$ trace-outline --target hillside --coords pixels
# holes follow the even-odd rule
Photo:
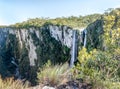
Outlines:
[[[34,27],[39,27],[45,24],[45,23],[48,24],[63,25],[64,25],[74,28],[82,28],[88,26],[88,25],[96,20],[101,18],[101,15],[99,14],[91,14],[93,15],[81,16],[77,17],[73,16],[69,17],[64,17],[52,19],[48,18],[40,18],[30,19],[21,23],[16,23],[15,25],[11,25],[11,27],[25,28]]]

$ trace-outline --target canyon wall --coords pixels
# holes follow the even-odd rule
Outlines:
[[[74,29],[71,28],[66,26],[48,25],[44,25],[40,27],[31,27],[27,29],[28,28],[23,28],[5,27],[1,27],[0,30],[0,47],[1,63],[5,66],[1,66],[0,73],[4,76],[11,76],[16,75],[16,71],[15,70],[19,68],[19,71],[21,78],[25,78],[30,81],[34,78],[32,77],[36,77],[36,72],[38,68],[38,67],[42,67],[49,59],[53,64],[69,62],[69,61],[71,58],[71,50],[73,39],[73,35]],[[76,34],[79,35],[79,31],[78,30]],[[5,72],[2,71],[3,67],[5,71]],[[13,65],[13,61],[15,62]],[[77,37],[80,38],[80,36]],[[16,66],[17,64],[19,66]],[[19,77],[18,75],[17,77]],[[16,65],[15,64],[16,62]]]

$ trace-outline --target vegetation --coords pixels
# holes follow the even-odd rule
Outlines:
[[[4,80],[0,78],[0,89],[27,89],[28,88],[28,84],[26,83],[23,84],[23,82],[19,80],[14,80],[13,78],[9,78]]]
[[[97,49],[103,50],[110,49],[114,49],[115,46],[118,47],[120,38],[120,25],[119,27],[120,23],[120,9],[118,8],[116,9],[115,9],[111,11],[109,11],[102,15],[102,18],[98,20],[93,23],[90,24],[87,28],[88,33],[87,36],[87,49],[91,50],[92,49],[96,48]],[[109,49],[108,47],[109,45]]]
[[[44,67],[39,69],[38,75],[38,79],[39,83],[41,83],[45,85],[54,86],[56,86],[62,83],[62,81],[63,83],[65,79],[67,83],[68,80],[68,77],[70,74],[68,67],[68,65],[67,64],[61,65],[55,65],[55,66],[50,63],[52,62],[48,61],[44,66]]]
[[[6,44],[9,44],[5,47],[10,49],[9,50],[5,50],[6,54],[4,60],[0,60],[0,70],[1,74],[5,74],[7,76],[11,76],[12,73],[13,75],[13,69],[9,66],[10,58],[8,57],[16,56],[14,57],[20,60],[17,60],[21,63],[19,64],[20,70],[20,72],[23,78],[25,78],[33,83],[34,82],[36,82],[37,77],[38,79],[37,83],[42,83],[42,84],[51,86],[55,86],[59,85],[65,81],[62,80],[67,80],[64,82],[66,82],[72,79],[76,80],[77,79],[82,79],[86,83],[92,84],[92,88],[95,89],[120,89],[120,9],[118,8],[114,10],[110,9],[104,13],[102,16],[98,14],[89,15],[87,16],[73,17],[73,16],[66,18],[67,17],[53,19],[43,18],[30,19],[27,21],[22,23],[18,23],[14,25],[11,25],[11,27],[20,28],[26,28],[35,27],[35,28],[40,30],[39,34],[40,34],[43,40],[38,39],[35,33],[29,33],[29,34],[33,40],[34,45],[37,47],[36,52],[38,53],[37,58],[40,59],[36,61],[36,67],[31,67],[29,61],[30,63],[28,56],[29,46],[27,50],[24,44],[23,50],[19,48],[18,41],[13,39],[15,35],[10,35],[8,40],[12,41]],[[62,25],[67,25],[74,28],[78,28],[87,27],[87,45],[85,49],[83,46],[79,52],[78,58],[78,62],[70,72],[67,65],[65,64],[61,65],[59,64],[64,63],[69,60],[70,54],[70,49],[54,39],[55,38],[51,37],[50,33],[47,27],[50,24]],[[14,81],[13,79],[4,80],[0,79],[0,89],[8,89],[8,85],[10,89],[20,89],[25,89],[26,85],[24,87],[21,82],[18,82],[18,80]],[[2,72],[2,68],[6,70],[6,73]],[[39,27],[44,26],[44,29]],[[47,62],[48,58],[50,61]],[[72,74],[71,77],[68,75]],[[3,65],[7,65],[8,66],[3,66]],[[37,70],[39,67],[39,71]],[[17,86],[18,88],[15,87]]]
[[[40,27],[44,25],[45,24],[51,24],[62,25],[66,25],[70,27],[77,28],[82,28],[88,26],[88,25],[96,20],[101,18],[101,15],[99,14],[91,14],[93,15],[81,16],[77,17],[73,16],[69,17],[64,17],[52,19],[48,18],[40,18],[30,19],[21,23],[16,23],[15,25],[11,25],[11,27],[20,28],[25,28],[36,27]]]
[[[96,50],[90,51],[90,52],[89,54],[85,48],[83,48],[79,53],[79,58],[78,56],[79,64],[74,68],[77,69],[78,73],[78,74],[77,78],[81,78],[85,80],[84,81],[91,83],[93,83],[93,86],[96,86],[96,82],[98,85],[99,80],[101,83],[99,86],[97,85],[98,87],[101,86],[105,86],[105,87],[109,85],[106,84],[104,85],[104,83],[109,81],[109,83],[113,83],[120,82],[119,69],[120,71],[120,64],[119,60],[113,59],[113,56],[115,56],[111,53]],[[108,87],[107,89],[109,89]]]
[[[120,26],[119,28],[120,22],[120,18],[119,20],[120,13],[120,9],[116,9],[109,12],[110,13],[105,13],[102,18],[101,20],[95,22],[95,23],[89,25],[91,26],[86,29],[88,29],[88,36],[89,38],[87,39],[89,44],[87,44],[87,50],[86,48],[82,48],[82,50],[80,50],[78,58],[79,63],[74,67],[74,70],[77,70],[76,78],[81,78],[86,82],[92,83],[93,87],[93,89],[120,89],[120,55],[118,52],[120,49]],[[91,33],[89,30],[93,29]],[[92,33],[92,37],[90,34]],[[96,27],[97,26],[99,27]]]

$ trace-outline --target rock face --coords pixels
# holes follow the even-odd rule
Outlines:
[[[102,23],[102,21],[96,21],[88,26],[85,30],[85,28],[83,28],[79,30],[75,30],[71,28],[66,26],[48,25],[49,24],[41,26],[43,27],[38,27],[20,28],[8,27],[0,28],[0,56],[1,54],[0,61],[1,65],[0,72],[2,75],[9,76],[15,75],[16,73],[15,74],[16,68],[19,73],[20,73],[21,77],[21,78],[25,78],[30,81],[34,81],[32,80],[37,76],[36,73],[36,72],[39,66],[40,67],[50,59],[53,64],[65,62],[71,59],[72,58],[74,54],[74,60],[76,60],[77,58],[77,52],[79,48],[80,50],[82,46],[84,46],[88,48],[99,48],[100,46],[101,41],[100,37],[103,32]],[[18,65],[17,67],[11,63],[11,61],[14,57],[15,61],[14,62]],[[76,32],[76,34],[74,37],[74,32]],[[3,68],[5,71],[4,73],[2,70]],[[73,60],[72,65],[74,64],[74,61]],[[75,49],[75,52],[72,51]],[[86,31],[87,33],[84,32]],[[75,46],[77,47],[72,47]],[[74,43],[75,41],[75,45]],[[19,72],[18,70],[19,68]]]
[[[69,27],[65,26],[49,25],[44,25],[41,27],[31,27],[27,29],[23,28],[18,28],[8,27],[0,28],[0,52],[1,58],[0,58],[5,66],[7,72],[6,71],[6,76],[10,76],[15,74],[16,67],[15,69],[13,65],[11,63],[12,58],[14,58],[16,62],[19,66],[18,66],[20,74],[21,74],[22,78],[25,78],[31,81],[32,81],[33,77],[36,77],[35,71],[36,71],[38,67],[42,66],[43,64],[47,62],[47,60],[52,60],[50,61],[54,64],[55,63],[67,62],[65,61],[70,60],[70,50],[72,45],[73,35],[73,29]],[[10,73],[7,73],[8,71]],[[4,73],[3,74],[4,76]]]
[[[47,28],[51,29],[50,32],[52,36],[53,37],[57,40],[61,42],[63,46],[64,45],[65,45],[70,48],[72,44],[72,35],[73,29],[70,28],[66,26],[51,26],[51,25]]]
[[[96,20],[95,22],[90,24],[86,29],[87,31],[87,36],[86,34],[87,38],[85,39],[87,39],[86,43],[86,47],[89,51],[89,49],[99,48],[97,49],[102,49],[103,42],[102,35],[104,33],[103,28],[103,20]]]
[[[47,62],[49,59],[54,64],[59,63],[63,63],[71,59],[72,56],[74,59],[72,63],[72,66],[77,58],[77,51],[83,46],[87,47],[89,51],[89,48],[100,48],[101,38],[101,34],[103,34],[103,27],[102,29],[103,24],[101,20],[100,22],[99,20],[95,22],[91,24],[86,28],[83,28],[79,30],[75,30],[71,28],[66,26],[48,25],[44,25],[41,27],[36,27],[20,28],[8,27],[0,28],[0,64],[0,74],[6,76],[12,76],[17,74],[15,71],[17,70],[21,76],[21,78],[24,78],[32,82],[35,82],[35,78],[37,77],[36,73],[37,69]],[[15,61],[14,62],[18,65],[17,67],[11,63],[11,62],[14,57]],[[76,34],[74,37],[74,32],[76,32]],[[3,73],[3,68],[6,71],[4,72]],[[72,51],[75,50],[75,52]],[[75,45],[74,43],[75,41]]]

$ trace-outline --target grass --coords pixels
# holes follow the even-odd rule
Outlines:
[[[112,82],[108,80],[102,81],[104,80],[99,80],[93,83],[93,88],[91,89],[120,89],[120,82]]]
[[[1,78],[0,79],[0,89],[27,89],[28,88],[28,84],[27,83],[23,84],[21,80],[15,80],[12,78],[8,78],[4,80]]]
[[[45,85],[54,86],[58,85],[65,81],[67,81],[68,76],[69,74],[68,69],[68,65],[67,64],[61,65],[54,65],[54,66],[48,63],[49,64],[46,64],[42,69],[41,68],[39,73],[38,71],[38,75],[39,83],[41,83]]]

